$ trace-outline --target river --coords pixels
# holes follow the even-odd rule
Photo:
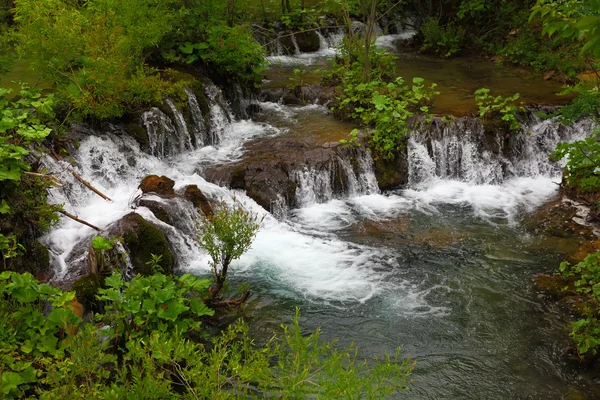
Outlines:
[[[243,313],[259,342],[292,320],[296,306],[301,307],[301,325],[307,333],[321,326],[324,339],[339,338],[342,345],[355,341],[363,357],[373,357],[402,346],[404,356],[417,360],[410,391],[398,397],[414,399],[574,399],[599,397],[595,373],[567,363],[561,354],[565,344],[565,317],[534,289],[533,274],[553,271],[567,254],[524,228],[521,221],[538,207],[556,197],[560,168],[547,160],[548,151],[559,140],[580,138],[590,130],[585,122],[561,132],[555,123],[532,118],[527,121],[519,153],[511,158],[498,154],[483,154],[473,147],[478,137],[447,129],[427,147],[417,132],[409,144],[410,180],[406,188],[382,193],[375,187],[373,171],[363,171],[352,193],[333,193],[315,176],[319,171],[297,170],[299,206],[272,216],[245,194],[209,183],[202,176],[206,167],[244,160],[246,142],[279,138],[327,143],[345,136],[353,126],[333,120],[322,106],[288,106],[260,103],[266,115],[265,121],[239,120],[228,121],[228,107],[215,107],[211,112],[220,117],[218,144],[168,154],[144,154],[134,140],[106,131],[82,136],[76,154],[78,172],[115,201],[109,203],[71,183],[68,191],[54,190],[52,198],[86,221],[103,228],[130,212],[130,199],[146,174],[165,175],[176,181],[176,189],[196,183],[209,197],[231,201],[233,196],[249,210],[266,216],[251,250],[231,265],[233,283],[249,282],[254,293]],[[68,272],[67,261],[76,244],[95,235],[89,228],[65,219],[42,240],[51,248],[58,280]],[[135,210],[170,234],[180,261],[179,270],[208,275],[207,255],[195,246],[189,233],[158,220],[144,207]],[[540,78],[534,86],[530,78],[505,69],[514,86],[522,86],[524,97],[551,90]],[[469,93],[481,83],[481,75],[473,74],[475,81],[465,85]],[[291,67],[281,64],[272,68],[271,77],[278,74]],[[48,164],[58,170],[61,164],[48,160]],[[436,67],[443,76],[445,62]],[[497,85],[507,88],[504,77]],[[326,62],[316,56],[314,64]],[[191,216],[182,212],[182,220]]]

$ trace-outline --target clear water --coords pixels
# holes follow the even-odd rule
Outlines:
[[[496,183],[479,183],[465,178],[437,177],[417,180],[409,189],[380,194],[376,193],[307,204],[278,219],[267,213],[243,193],[231,191],[206,182],[201,175],[202,167],[245,158],[243,143],[260,137],[268,148],[269,137],[331,141],[352,127],[329,118],[320,107],[291,107],[263,104],[269,110],[268,123],[237,121],[225,127],[219,145],[190,150],[176,156],[160,158],[142,153],[134,141],[104,133],[82,139],[77,155],[81,175],[114,200],[110,204],[84,191],[54,194],[57,201],[66,202],[66,209],[103,228],[130,211],[129,200],[146,174],[166,175],[176,181],[176,190],[188,184],[197,184],[209,197],[230,200],[235,196],[247,209],[266,216],[252,248],[231,267],[233,282],[249,282],[254,293],[244,313],[259,341],[267,339],[282,323],[291,322],[296,305],[302,308],[302,325],[306,332],[322,327],[325,339],[339,338],[342,345],[354,340],[366,358],[402,347],[405,355],[418,361],[410,391],[400,397],[419,399],[575,399],[599,397],[597,372],[568,364],[561,355],[565,344],[565,317],[533,290],[532,275],[553,270],[565,255],[542,239],[528,233],[519,225],[523,217],[556,196],[557,178],[552,169],[523,168],[521,175]],[[181,262],[180,269],[202,275],[209,274],[206,254],[195,246],[191,236],[157,220],[148,209],[140,208],[136,211],[171,233]],[[95,234],[88,228],[66,219],[43,240],[52,248],[59,278],[66,270],[65,262],[76,243]],[[62,170],[57,164],[52,172]]]

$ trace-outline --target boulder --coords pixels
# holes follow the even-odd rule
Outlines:
[[[195,185],[190,185],[185,188],[184,194],[184,198],[192,203],[196,208],[200,209],[205,216],[210,217],[214,214],[213,207],[213,203],[209,201],[203,192]]]
[[[319,51],[320,47],[320,39],[315,30],[308,30],[310,31],[299,32],[294,34],[299,49],[302,53],[306,53]]]
[[[175,182],[169,178],[165,176],[149,175],[144,178],[140,184],[139,189],[144,193],[153,193],[161,197],[170,198],[175,196],[174,186]]]
[[[123,245],[128,251],[133,268],[133,273],[136,274],[148,275],[152,273],[150,266],[146,264],[151,259],[152,255],[162,255],[162,260],[160,264],[165,273],[172,273],[175,262],[175,260],[168,241],[165,235],[154,225],[135,213],[130,213],[114,224],[108,230],[111,236],[123,237]]]

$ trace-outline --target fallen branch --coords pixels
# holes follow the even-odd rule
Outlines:
[[[228,299],[224,301],[213,303],[212,301],[209,305],[214,308],[228,308],[237,307],[243,304],[249,297],[251,293],[250,291],[246,291],[241,297],[233,299]]]
[[[63,210],[58,210],[56,211],[74,220],[95,230],[99,232],[101,231],[101,229],[85,221],[80,219],[76,216],[69,213]]]
[[[78,174],[74,171],[70,170],[71,174],[79,181],[85,186],[104,199],[108,201],[112,202],[112,199],[102,193],[97,189],[93,187],[90,183],[85,180]],[[62,159],[59,154],[58,154],[53,150],[52,149],[52,153],[55,158],[59,161],[63,160]]]
[[[97,189],[93,187],[90,183],[85,180],[78,174],[72,170],[71,171],[72,175],[85,186],[104,199],[108,201],[112,202],[112,199],[111,199],[102,193]]]
[[[43,178],[52,181],[55,186],[61,187],[65,186],[58,181],[58,178],[52,175],[47,175],[39,173],[24,171],[25,174],[28,175]]]

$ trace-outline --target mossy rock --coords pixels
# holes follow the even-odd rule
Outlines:
[[[171,179],[165,176],[148,175],[140,182],[139,189],[144,193],[153,193],[161,197],[167,198],[171,198],[176,195],[174,189],[175,182]]]
[[[195,81],[190,87],[190,89],[195,95],[197,99],[199,107],[202,113],[206,120],[210,113],[210,104],[205,92],[205,88],[203,83],[199,81]]]
[[[130,123],[125,126],[125,131],[131,136],[140,144],[140,148],[144,151],[148,151],[149,147],[149,139],[146,131],[143,127],[136,123]]]
[[[190,185],[186,187],[184,194],[185,199],[186,199],[193,203],[195,207],[200,209],[203,214],[207,217],[212,217],[214,213],[212,204],[201,190],[195,185]]]
[[[100,288],[104,287],[104,279],[103,275],[92,274],[84,276],[75,281],[72,286],[72,290],[75,291],[77,300],[84,306],[86,312],[99,312],[101,303],[96,297]]]
[[[301,52],[305,53],[310,52],[314,52],[319,51],[320,47],[320,40],[318,34],[313,30],[303,32],[295,33],[296,41]]]
[[[374,160],[375,174],[380,190],[390,190],[407,184],[409,176],[408,156],[406,144],[397,151],[397,152],[392,159],[385,159],[379,155],[374,154]]]
[[[121,219],[119,222],[118,232],[123,239],[124,246],[129,250],[129,254],[135,273],[139,273],[143,275],[149,275],[153,272],[147,262],[151,260],[152,255],[162,255],[161,267],[166,274],[172,273],[175,261],[166,236],[154,225],[135,213],[130,213]]]

